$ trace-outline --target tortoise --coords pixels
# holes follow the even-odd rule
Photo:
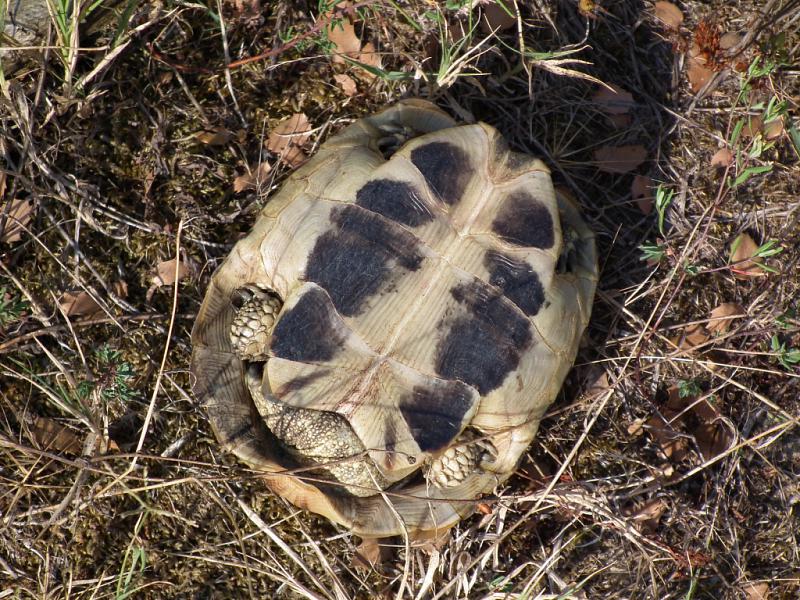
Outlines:
[[[548,168],[539,160],[510,150],[501,135],[486,123],[460,125],[429,101],[409,98],[350,125],[323,144],[314,157],[294,172],[261,210],[250,233],[238,242],[212,277],[192,332],[193,389],[223,447],[257,470],[266,472],[269,488],[293,504],[325,516],[365,538],[444,531],[475,510],[476,501],[505,481],[514,471],[573,362],[590,314],[598,274],[594,237],[572,200],[554,191]]]

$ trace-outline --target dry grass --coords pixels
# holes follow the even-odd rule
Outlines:
[[[674,33],[655,22],[649,2],[603,0],[588,19],[570,2],[518,2],[522,18],[494,36],[479,26],[461,43],[456,34],[471,12],[422,0],[360,2],[355,32],[378,48],[384,71],[376,78],[354,64],[333,62],[317,7],[242,0],[208,4],[174,3],[137,8],[113,50],[113,27],[90,33],[77,53],[54,50],[39,58],[41,64],[7,73],[0,100],[0,147],[7,165],[0,173],[0,230],[20,218],[20,236],[0,242],[0,598],[255,597],[358,598],[762,598],[797,598],[800,593],[800,433],[800,322],[796,313],[800,282],[798,74],[800,7],[795,0],[682,1],[683,25]],[[429,96],[460,119],[482,119],[500,128],[513,147],[545,157],[559,183],[577,197],[599,237],[602,273],[593,319],[575,368],[516,477],[449,537],[408,550],[400,539],[373,569],[358,565],[359,539],[268,494],[262,479],[221,452],[191,396],[188,377],[189,333],[208,278],[274,187],[291,171],[265,150],[267,133],[286,116],[304,111],[314,128],[309,150],[352,119],[405,95]],[[706,48],[717,70],[700,94],[691,90],[683,62],[694,34],[715,29],[744,34],[734,51]],[[763,149],[764,136],[741,134],[732,147],[753,156],[726,169],[712,168],[710,157],[774,98],[782,108],[783,130]],[[644,145],[648,160],[631,172],[617,174],[600,171],[592,153],[605,146]],[[646,215],[630,193],[634,174],[648,175],[675,193],[669,203]],[[631,91],[635,104],[617,124],[593,97],[598,87],[587,76]],[[731,247],[742,232],[760,246],[773,239],[783,251],[757,265],[730,262]],[[737,303],[746,313],[716,335],[692,326],[712,326],[711,310],[723,303]],[[232,181],[266,159],[274,166],[256,191],[234,193]],[[152,283],[157,264],[178,257],[188,270],[177,286]],[[88,293],[88,315],[68,315],[60,297],[65,291]],[[745,71],[757,58],[776,67],[744,85]],[[10,199],[32,202],[31,219],[9,212]],[[732,186],[730,182],[750,165],[772,167]],[[334,75],[348,74],[358,90],[349,97]],[[658,263],[642,261],[642,245],[657,246]],[[260,59],[226,70],[223,65],[254,55]]]

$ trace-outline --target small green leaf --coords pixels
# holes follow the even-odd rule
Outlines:
[[[740,120],[735,124],[729,143],[730,147],[735,147],[736,143],[740,136],[742,130],[744,126],[744,120]]]
[[[770,165],[754,166],[748,167],[741,172],[732,183],[731,187],[737,187],[741,185],[749,179],[753,175],[759,174],[771,171],[773,167],[770,163]]]

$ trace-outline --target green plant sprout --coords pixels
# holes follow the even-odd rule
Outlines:
[[[800,349],[787,346],[785,342],[781,341],[777,334],[776,334],[771,337],[770,345],[771,351],[775,354],[778,361],[785,369],[790,370],[797,365],[800,364]]]

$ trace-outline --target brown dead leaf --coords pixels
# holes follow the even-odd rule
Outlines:
[[[233,188],[235,193],[239,193],[246,190],[256,189],[267,180],[267,177],[271,170],[271,164],[264,159],[254,170],[236,177],[233,182]]]
[[[627,517],[633,521],[635,527],[641,532],[647,534],[653,534],[658,527],[661,517],[666,510],[667,506],[665,502],[659,498],[655,498],[644,502],[633,504],[622,511],[623,516]]]
[[[682,12],[675,4],[665,1],[659,1],[654,4],[654,12],[655,16],[667,29],[678,30],[684,19]]]
[[[361,49],[361,42],[355,33],[354,27],[352,23],[348,18],[338,20],[329,26],[328,31],[328,38],[333,46],[333,61],[337,63],[345,63],[344,55],[355,59]]]
[[[388,548],[382,547],[377,538],[363,538],[361,542],[358,546],[351,560],[351,565],[356,568],[372,569],[379,565],[386,560]]]
[[[282,161],[294,166],[306,159],[302,147],[309,141],[311,127],[307,117],[302,113],[297,113],[280,122],[271,132],[267,141],[268,150],[278,155]]]
[[[782,118],[778,118],[765,124],[762,129],[765,139],[770,140],[774,140],[778,138],[783,134],[784,130],[784,123]]]
[[[643,145],[626,145],[624,146],[605,146],[595,150],[593,155],[596,166],[602,171],[610,173],[623,174],[628,172],[634,169],[643,163],[647,157],[647,151]]]
[[[617,129],[625,129],[630,127],[633,122],[633,117],[629,114],[609,114],[608,118],[612,125]]]
[[[740,305],[736,303],[723,303],[712,310],[710,314],[710,320],[706,327],[712,335],[721,335],[725,333],[730,329],[733,318],[745,316],[747,311]]]
[[[724,50],[728,50],[732,48],[738,44],[743,38],[742,34],[735,32],[727,32],[720,37],[719,41],[719,45],[720,49]]]
[[[151,279],[152,284],[159,287],[174,284],[176,280],[180,280],[190,276],[192,271],[191,266],[182,260],[178,265],[177,259],[173,258],[159,263],[156,268],[156,273]]]
[[[695,427],[692,432],[694,436],[702,458],[706,461],[710,460],[723,453],[731,446],[734,441],[734,437],[732,433],[722,420],[712,422],[702,423]]]
[[[376,69],[382,69],[382,61],[381,54],[377,52],[373,44],[369,42],[363,45],[361,52],[358,55],[357,60],[364,64],[375,68]],[[360,68],[359,74],[371,80],[375,75]]]
[[[665,419],[658,415],[654,415],[645,422],[645,428],[660,448],[664,456],[677,463],[682,462],[688,455],[688,449],[689,445],[687,437],[683,435]]]
[[[648,176],[640,175],[636,175],[632,181],[631,190],[632,198],[636,203],[641,212],[646,215],[651,214],[654,204],[654,189],[653,180]]]
[[[409,534],[409,541],[412,546],[419,549],[428,554],[438,551],[445,547],[452,537],[452,529],[438,530],[433,530],[413,532]]]
[[[765,582],[754,583],[756,582],[744,584],[741,589],[744,594],[745,594],[746,600],[768,600],[769,596],[769,584]]]
[[[701,57],[696,57],[689,55],[686,60],[687,68],[687,75],[692,91],[696,93],[702,90],[705,86],[712,78],[715,72],[714,70],[705,65]]]
[[[12,199],[5,203],[0,210],[0,226],[4,226],[0,233],[0,242],[5,243],[14,243],[20,241],[23,232],[30,222],[33,215],[33,203],[27,199],[17,200]]]
[[[727,148],[721,148],[715,153],[711,159],[711,167],[726,167],[732,164],[734,157],[732,152]]]
[[[343,92],[346,96],[351,97],[357,93],[357,87],[355,82],[348,74],[335,74],[334,77],[335,80],[339,85]]]
[[[742,128],[741,133],[744,137],[752,138],[761,133],[764,125],[763,118],[759,115],[749,117]]]
[[[206,145],[213,146],[222,146],[227,144],[235,137],[232,132],[222,127],[215,127],[195,133],[195,138],[200,142]]]
[[[679,337],[672,339],[672,342],[679,348],[683,350],[690,350],[707,342],[711,338],[710,334],[702,324],[694,324],[686,327],[686,328]]]
[[[85,317],[90,318],[102,312],[102,308],[98,304],[87,291],[80,290],[75,292],[69,291],[63,293],[58,301],[59,306],[66,316],[71,317]]]
[[[633,437],[637,437],[644,432],[645,419],[641,418],[638,418],[634,420],[627,426],[626,430],[628,434]]]
[[[483,6],[483,16],[480,25],[482,31],[488,34],[494,31],[503,31],[514,27],[517,23],[517,17],[514,4],[506,0],[500,1],[494,0]]]
[[[729,262],[731,266],[731,270],[736,278],[745,280],[751,277],[761,277],[766,275],[765,271],[758,266],[762,264],[761,258],[754,257],[758,249],[758,245],[748,233],[741,233],[734,241],[731,246],[731,251]]]
[[[681,397],[678,386],[672,386],[668,391],[668,399],[661,408],[660,415],[655,415],[648,420],[647,427],[655,442],[660,445],[663,453],[674,462],[679,462],[689,456],[689,446],[687,436],[693,437],[703,460],[707,461],[726,451],[735,440],[735,436],[721,416],[716,406],[708,399],[701,400],[693,396]]]
[[[46,417],[36,416],[30,426],[30,432],[34,440],[43,450],[59,453],[75,455],[80,455],[82,452],[83,444],[81,439],[71,430],[58,422]]]
[[[627,114],[636,104],[631,94],[622,88],[611,84],[611,89],[601,85],[592,97],[593,102],[606,114],[615,115]]]

